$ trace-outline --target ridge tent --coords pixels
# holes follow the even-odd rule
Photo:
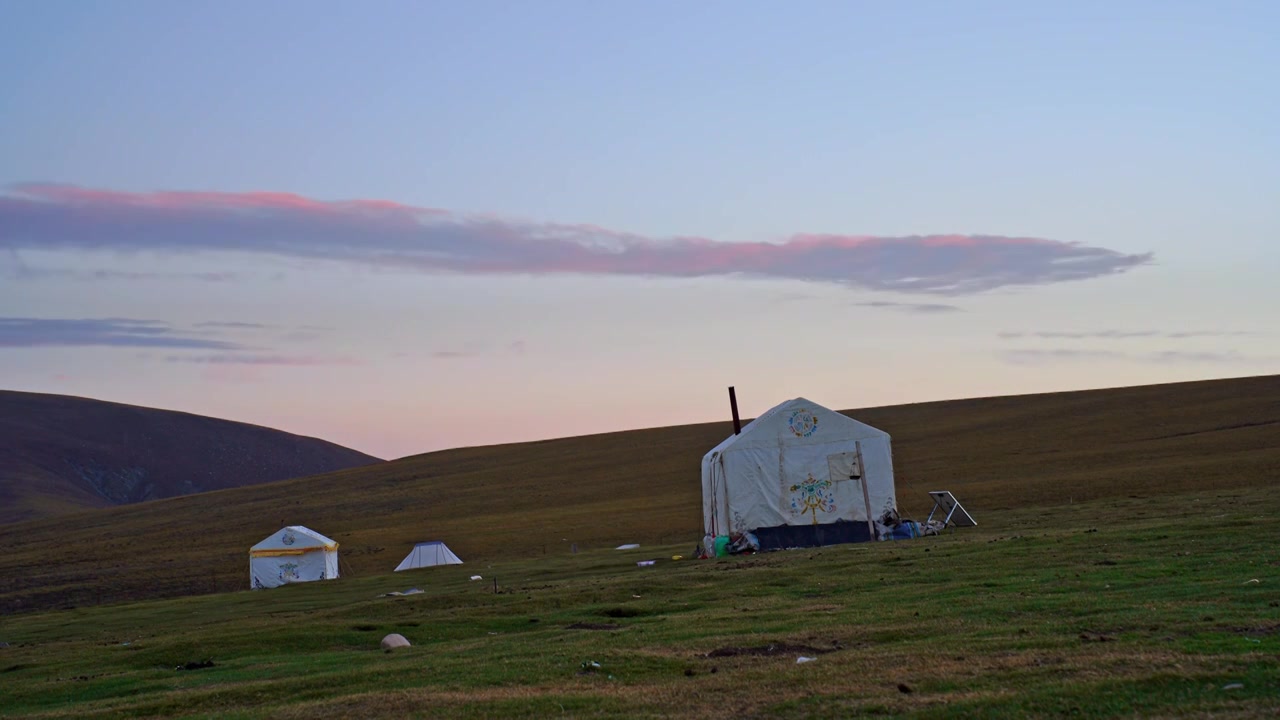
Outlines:
[[[338,577],[338,542],[303,526],[287,526],[250,548],[251,589],[273,588],[288,583],[333,579]]]
[[[748,531],[756,536],[762,551],[790,547],[805,547],[879,539],[886,531],[882,519],[897,513],[890,438],[889,434],[800,397],[775,406],[720,443],[702,458],[702,477],[704,531],[710,538]]]
[[[441,541],[418,542],[394,570],[399,571],[440,565],[463,564],[462,560],[457,556]]]

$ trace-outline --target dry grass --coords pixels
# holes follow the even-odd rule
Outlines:
[[[252,425],[189,414],[70,396],[0,390],[0,523],[9,523],[132,502],[273,481],[378,462],[376,458],[324,441]]]
[[[582,549],[608,547],[624,542],[687,543],[686,553],[701,534],[699,459],[732,428],[725,422],[431,453],[376,466],[272,484],[207,493],[0,527],[0,613],[247,588],[246,548],[285,524],[305,524],[340,541],[343,573],[357,577],[389,572],[416,540],[442,539],[465,560],[474,563],[500,558],[565,556],[574,542]],[[1241,488],[1280,476],[1280,375],[1107,390],[971,400],[866,409],[850,413],[893,434],[900,506],[921,516],[928,512],[927,489],[950,488],[986,523],[1006,510],[1207,488]]]

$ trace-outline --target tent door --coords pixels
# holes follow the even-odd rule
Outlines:
[[[865,479],[862,473],[859,454],[855,452],[845,452],[827,455],[829,479],[837,488],[849,484],[855,497],[862,496],[865,485]]]
[[[865,506],[865,517],[870,535],[875,536],[868,489],[865,476],[861,453],[860,443],[855,443],[856,451],[832,454],[827,456],[829,475],[829,479],[838,487],[840,483],[853,483],[854,492],[862,495]]]

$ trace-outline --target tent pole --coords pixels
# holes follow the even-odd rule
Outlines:
[[[734,434],[736,435],[740,434],[741,429],[739,415],[734,386],[729,386],[728,390],[734,426]]]
[[[863,491],[869,537],[874,540],[878,539],[876,533],[874,524],[872,518],[872,514],[869,497],[868,483],[868,474],[864,465],[860,442],[855,440],[855,447],[859,471],[861,475],[860,482]]]

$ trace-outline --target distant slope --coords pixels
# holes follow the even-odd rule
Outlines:
[[[377,463],[381,460],[329,442],[252,425],[189,414],[60,395],[0,391],[0,524],[52,516],[63,513],[287,479]]]
[[[701,533],[700,456],[731,432],[730,421],[520,444],[444,451],[317,477],[202,494],[0,528],[0,614],[49,607],[247,588],[247,548],[285,524],[304,524],[339,541],[342,573],[357,575],[389,573],[416,540],[443,539],[466,562],[482,567],[486,558],[568,553],[571,542],[586,547],[687,541],[691,550]],[[1213,493],[1280,482],[1280,376],[870,408],[848,414],[892,433],[901,509],[920,517],[929,511],[928,489],[952,489],[979,522],[996,522],[1002,509],[1053,506],[1096,499],[1195,490]],[[406,588],[428,576],[407,574]]]

